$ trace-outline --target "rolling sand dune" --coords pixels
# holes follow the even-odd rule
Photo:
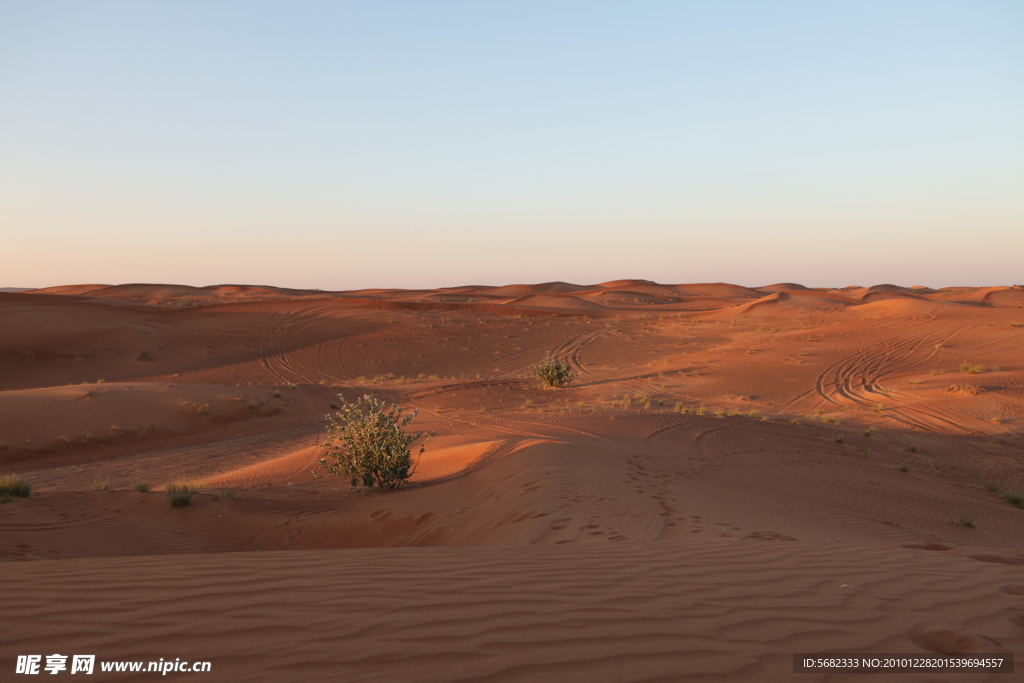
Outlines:
[[[829,290],[784,283],[754,289],[726,284],[661,285],[643,279],[592,285],[546,284],[333,292],[253,286],[89,285],[0,294],[0,468],[33,483],[32,495],[0,504],[0,572],[11,631],[0,646],[3,668],[24,653],[94,652],[104,660],[211,660],[209,680],[502,681],[844,681],[856,675],[791,673],[797,652],[1024,653],[1024,509],[1024,324],[1024,295],[1019,287],[909,288],[887,285]],[[325,417],[339,399],[370,394],[418,411],[416,428],[434,432],[408,486],[396,494],[358,490],[318,465]],[[567,389],[542,389],[525,371],[548,354],[572,367],[577,377]],[[872,674],[872,681],[1009,680],[1002,674]],[[199,489],[186,507],[171,508],[163,488],[184,479]],[[97,674],[97,679],[142,680],[153,674]]]

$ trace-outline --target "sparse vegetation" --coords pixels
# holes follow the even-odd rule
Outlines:
[[[910,445],[906,447],[906,451],[912,453],[917,453],[918,449],[914,445]]]
[[[189,505],[192,497],[192,493],[188,491],[180,491],[170,495],[169,498],[170,507],[173,508],[183,507]]]
[[[165,492],[169,494],[185,492],[186,493],[198,493],[202,485],[201,482],[197,482],[186,480],[178,480],[165,485]]]
[[[945,391],[951,393],[958,393],[966,395],[976,395],[985,392],[984,388],[978,386],[954,384],[946,388]]]
[[[968,374],[979,374],[985,372],[985,367],[982,365],[974,365],[970,363],[964,363],[960,365],[960,370]]]
[[[952,520],[955,525],[973,528],[975,527],[975,523],[972,516],[965,512],[960,515],[958,519]]]
[[[901,472],[905,473],[909,472],[909,466],[905,465],[902,465],[900,469]]]
[[[276,390],[269,393],[272,398],[281,398],[282,396],[281,392]]]
[[[557,388],[566,386],[572,382],[574,376],[569,365],[548,356],[543,360],[527,369],[529,375],[536,378],[548,387]]]
[[[209,404],[196,401],[194,401],[187,404],[189,408],[193,411],[198,415],[208,415],[210,410]]]
[[[1002,496],[1005,501],[1016,507],[1024,509],[1024,496],[1006,491],[1007,492],[1002,492]]]
[[[32,486],[19,476],[14,474],[0,475],[0,496],[19,497],[26,498],[30,496]]]
[[[150,486],[148,482],[139,480],[132,483],[130,488],[134,491],[142,493],[146,493],[150,491]]]
[[[414,473],[416,461],[411,454],[410,446],[421,438],[424,438],[417,455],[424,453],[426,440],[434,433],[425,432],[407,433],[406,429],[416,418],[418,410],[404,416],[402,409],[396,405],[388,406],[368,394],[351,403],[346,402],[340,394],[341,407],[335,415],[328,415],[328,438],[322,445],[324,454],[318,461],[332,475],[350,477],[353,487],[361,484],[368,488],[376,487],[392,490],[398,490]]]
[[[105,491],[109,490],[109,480],[100,480],[94,483],[93,491]]]
[[[999,485],[993,482],[986,482],[982,485],[987,489],[992,492],[999,492],[1001,489]]]

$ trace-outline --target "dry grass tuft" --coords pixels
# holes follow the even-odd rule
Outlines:
[[[31,490],[31,484],[28,483],[19,476],[14,474],[0,475],[0,496],[13,496],[25,498],[29,497]]]
[[[986,391],[984,388],[978,386],[954,384],[946,388],[945,391],[951,393],[955,393],[967,395],[977,395]]]

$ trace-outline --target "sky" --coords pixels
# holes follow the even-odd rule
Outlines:
[[[0,286],[40,287],[76,283],[265,284],[301,288],[426,287],[567,281],[584,284],[634,277],[667,283],[724,281],[752,287],[782,281],[822,287],[886,283],[930,286],[1024,284],[1024,2],[989,0],[619,0],[106,1],[0,0]]]

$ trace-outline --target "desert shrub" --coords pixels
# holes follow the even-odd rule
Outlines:
[[[1005,501],[1019,508],[1024,509],[1024,496],[1017,494],[1009,492],[1003,492],[1002,495]]]
[[[366,395],[350,404],[341,396],[341,406],[335,414],[327,416],[328,439],[322,444],[324,455],[318,461],[331,474],[350,477],[352,485],[397,490],[413,475],[416,462],[411,453],[410,446],[426,434],[417,455],[424,453],[426,440],[433,432],[407,433],[406,429],[419,413],[415,410],[405,417],[397,405],[387,406],[376,398]]]
[[[169,500],[170,506],[173,508],[183,507],[189,504],[193,493],[186,491],[180,491],[170,495]]]
[[[149,492],[150,486],[148,482],[143,481],[139,480],[141,481],[136,481],[131,484],[131,489],[138,492],[143,493]]]
[[[20,476],[13,474],[7,474],[5,475],[0,475],[0,496],[13,496],[26,498],[29,497],[31,490],[31,484],[27,483]]]
[[[528,370],[529,375],[536,378],[547,386],[556,388],[566,386],[573,380],[574,376],[569,365],[547,356],[544,360],[530,367]]]
[[[951,393],[957,393],[967,395],[977,395],[986,391],[984,388],[978,386],[953,384],[946,388],[945,391]]]
[[[165,485],[165,490],[167,494],[183,493],[197,493],[201,487],[201,482],[196,482],[185,480],[178,480]]]
[[[960,367],[961,371],[970,374],[978,374],[984,372],[985,368],[983,365],[974,365],[970,363],[963,363]]]
[[[109,490],[109,480],[100,480],[94,483],[93,490],[98,491],[105,491]]]
[[[958,519],[952,520],[955,525],[959,526],[963,526],[971,528],[975,528],[975,523],[973,517],[969,514],[965,512],[960,515]]]

